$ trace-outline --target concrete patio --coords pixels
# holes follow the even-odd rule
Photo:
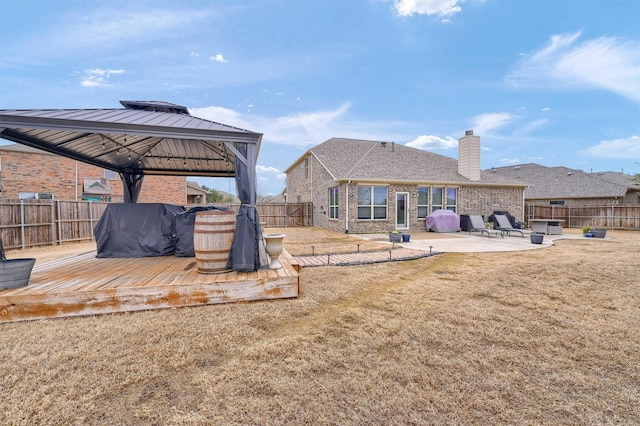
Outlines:
[[[518,233],[513,232],[511,236],[505,234],[504,238],[492,236],[493,237],[481,236],[478,232],[471,233],[463,231],[454,233],[416,232],[410,232],[410,242],[391,243],[387,234],[352,234],[361,238],[379,242],[387,242],[392,245],[418,250],[441,252],[471,253],[478,252],[501,252],[531,250],[540,249],[552,246],[555,241],[562,239],[585,239],[579,229],[565,229],[562,235],[545,235],[542,244],[532,244],[526,232],[524,238]]]

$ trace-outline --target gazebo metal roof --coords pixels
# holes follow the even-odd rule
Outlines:
[[[0,137],[9,140],[121,173],[156,175],[231,177],[235,176],[238,143],[254,145],[256,158],[262,134],[191,116],[186,107],[166,102],[146,101],[120,101],[125,108],[111,109],[68,109],[0,110]]]
[[[166,102],[146,101],[120,101],[125,108],[111,109],[0,110],[0,137],[25,145],[118,172],[122,178],[125,203],[136,203],[144,175],[208,176],[213,177],[235,177],[237,191],[241,202],[231,251],[234,271],[256,271],[262,265],[268,264],[259,228],[259,218],[256,209],[256,162],[262,134],[191,116],[186,107]]]

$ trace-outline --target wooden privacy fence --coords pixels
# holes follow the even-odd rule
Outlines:
[[[0,200],[0,233],[5,249],[25,248],[29,247],[61,244],[65,242],[92,241],[94,237],[93,230],[109,203],[79,201],[41,200]],[[256,205],[261,222],[266,222],[266,226],[281,227],[312,226],[312,203],[267,203]],[[237,212],[240,204],[227,205]],[[195,205],[187,205],[187,209]]]
[[[551,205],[525,204],[526,220],[528,224],[531,219],[555,219],[564,221],[563,226],[569,228],[578,228],[588,224],[596,228],[615,229],[625,229],[640,230],[640,206],[632,205],[588,206],[569,206]]]

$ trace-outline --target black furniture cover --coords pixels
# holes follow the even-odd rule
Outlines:
[[[109,204],[94,229],[97,246],[97,258],[129,258],[163,256],[173,254],[175,250],[176,236],[174,223],[176,215],[185,211],[184,207],[169,204],[153,203],[126,203],[122,204]]]
[[[495,215],[506,215],[511,225],[514,229],[520,229],[524,227],[520,225],[522,224],[521,223],[517,221],[515,217],[511,215],[508,211],[494,211],[492,215],[489,216],[489,221],[493,223],[494,227],[494,229],[498,229],[500,227],[499,226],[496,219],[495,220]]]

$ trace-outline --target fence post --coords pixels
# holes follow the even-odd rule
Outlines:
[[[51,204],[51,232],[50,230],[51,236],[51,245],[55,247],[55,237],[56,233],[55,226],[55,208],[57,201],[58,200],[53,200]]]
[[[93,241],[95,240],[93,228],[94,228],[93,223],[93,205],[91,201],[85,201],[88,203],[90,220],[90,231],[91,241]]]
[[[61,245],[62,243],[62,239],[63,235],[62,233],[61,212],[60,203],[57,199],[56,202],[57,206],[57,210],[58,238],[58,244]]]
[[[20,218],[21,226],[21,247],[23,251],[26,247],[25,242],[25,225],[24,206],[24,200],[20,199],[20,214],[21,220]]]

